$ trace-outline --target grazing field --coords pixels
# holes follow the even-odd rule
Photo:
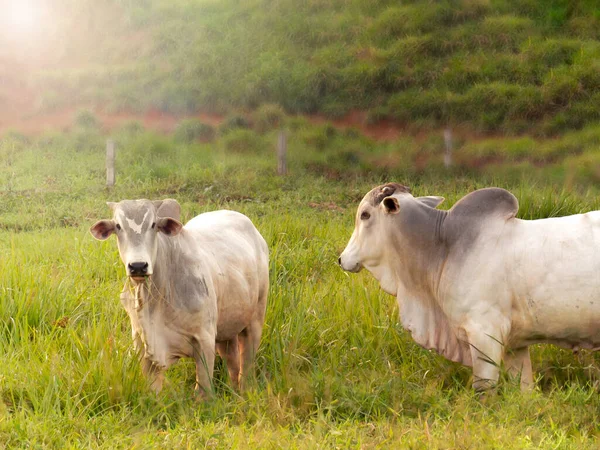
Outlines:
[[[114,135],[118,145],[117,186],[109,191],[104,186],[104,140],[90,115],[82,114],[70,134],[49,133],[34,139],[9,132],[0,143],[0,434],[0,444],[10,448],[409,448],[598,448],[600,409],[598,357],[585,351],[577,355],[548,346],[535,346],[532,359],[538,383],[535,392],[522,396],[516,384],[505,379],[496,393],[482,402],[470,389],[470,371],[416,346],[400,325],[395,299],[383,293],[368,273],[345,274],[336,263],[352,231],[355,209],[366,190],[387,180],[411,185],[416,195],[445,195],[444,209],[475,188],[492,185],[509,188],[521,200],[520,218],[537,218],[600,209],[597,127],[549,141],[518,139],[458,143],[455,168],[445,171],[441,164],[441,141],[434,135],[422,140],[408,138],[389,143],[375,143],[351,130],[341,131],[329,126],[312,126],[297,120],[289,122],[289,176],[275,176],[274,131],[258,131],[231,126],[214,135],[204,127],[186,122],[173,137],[157,136],[132,123]],[[214,400],[203,404],[193,398],[194,371],[192,361],[182,361],[167,372],[168,387],[158,396],[150,392],[133,351],[128,319],[117,298],[125,278],[114,240],[95,242],[86,229],[97,220],[110,216],[105,201],[144,197],[153,199],[171,197],[182,203],[184,221],[203,211],[229,207],[247,214],[264,236],[271,250],[271,290],[257,373],[249,390],[241,394],[231,391],[222,362],[217,365]]]

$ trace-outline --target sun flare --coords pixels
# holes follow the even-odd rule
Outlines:
[[[4,15],[5,25],[12,33],[28,34],[34,31],[39,24],[41,13],[41,5],[37,2],[30,0],[9,0],[8,4],[5,8]]]

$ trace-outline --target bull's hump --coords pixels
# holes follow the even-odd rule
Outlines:
[[[514,195],[504,189],[498,188],[485,188],[473,192],[465,196],[454,205],[449,212],[449,218],[453,218],[468,217],[473,220],[481,219],[483,221],[489,218],[501,218],[507,220],[515,217],[518,211],[519,206],[518,201]]]
[[[496,233],[499,228],[493,224],[502,225],[516,216],[518,209],[518,202],[515,196],[503,189],[497,188],[484,188],[467,195],[457,202],[449,211],[443,225],[442,235],[446,243],[461,252],[468,251],[481,234]]]

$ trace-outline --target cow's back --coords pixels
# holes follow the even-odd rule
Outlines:
[[[245,328],[254,315],[264,315],[268,285],[268,246],[249,218],[238,212],[226,210],[203,213],[189,221],[184,228],[187,234],[192,237],[205,266],[209,271],[216,292],[218,309],[217,340],[230,339]]]
[[[507,271],[513,291],[515,306],[521,313],[515,316],[516,321],[513,325],[518,339],[524,338],[534,342],[549,342],[568,347],[572,346],[595,347],[600,345],[600,210],[589,213],[557,218],[528,221],[517,221],[506,246],[508,259]],[[581,345],[582,340],[588,344]]]

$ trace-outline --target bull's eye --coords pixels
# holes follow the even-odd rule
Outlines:
[[[119,232],[121,229],[121,228],[120,224],[117,223],[116,226],[116,228]]]
[[[370,214],[366,211],[363,211],[361,214],[360,219],[363,220],[368,220],[370,218]]]
[[[152,229],[154,229],[156,225],[156,224],[154,221],[151,226]]]

